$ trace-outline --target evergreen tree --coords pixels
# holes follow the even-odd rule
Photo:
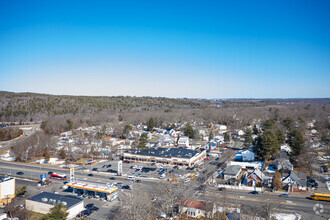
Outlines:
[[[145,132],[141,134],[139,141],[138,148],[141,149],[145,149],[146,145],[148,141],[147,133]]]
[[[122,135],[123,138],[127,138],[129,134],[130,131],[132,131],[132,126],[128,124],[129,125],[125,125]]]
[[[230,136],[228,132],[227,131],[224,135],[224,140],[225,142],[229,142],[230,140]]]
[[[245,140],[244,142],[245,144],[249,144],[252,143],[253,139],[252,138],[252,133],[251,129],[247,129],[245,132],[244,136],[243,136]]]
[[[49,212],[43,219],[44,220],[62,220],[67,219],[67,217],[69,214],[67,210],[68,210],[67,206],[63,205],[63,203],[58,203],[60,204],[57,204],[53,207],[51,208]]]
[[[273,130],[267,130],[261,135],[259,135],[254,143],[255,145],[255,151],[258,157],[261,158],[265,159],[269,159],[279,150],[279,146],[276,134],[275,133]]]
[[[185,136],[189,137],[190,138],[194,138],[194,131],[191,125],[189,124],[188,123],[185,127],[184,132]]]
[[[279,145],[283,144],[285,142],[285,138],[283,130],[279,129],[277,129],[276,132],[277,138]]]
[[[120,122],[123,121],[123,117],[124,116],[120,115],[119,114],[118,119]]]
[[[262,125],[263,130],[272,129],[275,124],[275,121],[273,119],[269,119],[265,121],[264,121]]]
[[[259,132],[257,127],[256,126],[255,124],[253,128],[253,133],[256,135],[258,135],[258,131]]]
[[[301,131],[297,129],[295,129],[291,131],[288,136],[288,143],[292,150],[292,154],[296,156],[298,156],[303,148],[304,143],[303,136]]]
[[[67,130],[72,130],[73,128],[73,124],[72,120],[68,119],[67,118],[66,124],[67,122]]]
[[[286,117],[283,121],[283,125],[285,126],[288,131],[289,131],[293,130],[294,126],[294,124],[293,126],[294,120],[290,117]]]
[[[147,130],[149,131],[153,131],[153,129],[156,125],[153,118],[149,118],[147,125]]]
[[[212,130],[211,130],[209,134],[209,141],[210,141],[214,138],[214,134]]]

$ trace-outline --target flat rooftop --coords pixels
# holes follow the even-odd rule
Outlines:
[[[106,184],[98,183],[94,183],[83,181],[76,181],[74,182],[65,184],[67,185],[67,186],[75,188],[81,189],[98,192],[108,193],[112,193],[119,189],[115,188],[117,187],[113,187]]]
[[[0,176],[0,183],[3,182],[14,179],[15,178],[10,177]]]
[[[42,192],[42,193],[36,195],[29,198],[28,199],[36,202],[40,202],[41,203],[54,205],[59,203],[61,202],[65,202],[68,207],[69,208],[83,201],[83,198],[70,194],[66,195],[62,195],[53,193],[46,192]]]
[[[148,148],[150,149],[136,150],[130,150],[126,152],[129,153],[137,155],[147,156],[160,157],[169,158],[173,157],[182,158],[191,158],[201,152],[199,151],[182,148]]]

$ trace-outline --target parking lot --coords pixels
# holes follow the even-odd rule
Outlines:
[[[186,184],[195,179],[199,180],[200,182],[205,181],[207,176],[215,170],[219,164],[219,158],[215,157],[209,157],[197,166],[193,168],[189,168],[181,166],[175,166],[167,164],[146,163],[138,162],[132,162],[124,161],[122,164],[122,178],[118,177],[117,173],[118,169],[118,161],[103,161],[98,163],[94,165],[86,165],[78,167],[77,170],[81,170],[85,172],[87,176],[102,175],[107,175],[112,182],[123,180],[123,178],[133,180],[140,182],[144,182],[144,180],[151,181],[168,180],[172,181],[176,183],[184,183]]]

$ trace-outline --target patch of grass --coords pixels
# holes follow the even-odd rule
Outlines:
[[[44,214],[43,214],[35,212],[31,212],[31,217],[30,215],[29,220],[40,220],[46,215]]]

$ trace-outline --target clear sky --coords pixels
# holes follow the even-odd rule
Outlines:
[[[330,0],[288,0],[198,1],[188,0],[114,1],[80,0],[76,1],[62,0],[37,1],[0,0],[0,90],[5,91],[76,95],[100,95],[113,96],[117,95],[216,98],[299,98],[330,97]]]

